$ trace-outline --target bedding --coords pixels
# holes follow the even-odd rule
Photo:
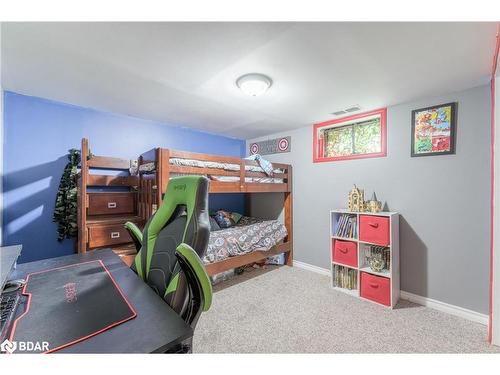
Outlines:
[[[250,183],[283,183],[283,179],[279,178],[263,177],[245,177],[245,182]],[[216,181],[225,182],[239,182],[241,178],[234,176],[215,176],[211,175],[210,174],[209,179]]]
[[[148,163],[147,163],[140,165],[138,169],[140,173],[141,172],[146,173],[150,172],[154,172],[156,168],[155,162],[150,162]]]
[[[225,163],[209,161],[204,161],[191,159],[175,158],[170,158],[170,164],[186,166],[205,168],[220,169],[231,171],[240,171],[240,164]],[[252,172],[265,172],[262,167],[254,165],[245,165],[245,170]],[[278,168],[273,170],[273,173],[283,173],[283,170]]]
[[[228,171],[240,171],[240,164],[225,163],[178,158],[170,158],[170,164],[175,165],[217,169]],[[245,183],[282,183],[285,181],[281,178],[265,177],[245,177]],[[224,176],[210,175],[208,176],[212,181],[229,182],[239,182],[240,178],[237,176]],[[155,168],[155,162],[150,162],[139,166],[139,171],[146,174],[154,172]],[[266,173],[262,167],[254,165],[245,165],[245,170],[251,172],[262,172]],[[272,169],[272,173],[284,173],[284,169]],[[183,174],[177,173],[172,173],[171,176],[178,176]]]
[[[206,264],[221,261],[229,257],[246,254],[258,250],[263,251],[267,251],[280,242],[287,236],[287,231],[285,226],[277,220],[266,220],[243,216],[235,226],[210,233],[209,245],[202,261]]]

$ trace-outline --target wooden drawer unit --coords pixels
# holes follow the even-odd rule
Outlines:
[[[117,224],[107,224],[101,225],[89,226],[88,231],[88,240],[89,248],[103,247],[108,246],[118,245],[119,244],[128,243],[132,241],[130,235],[124,227],[124,224],[121,223]]]
[[[357,244],[356,242],[346,241],[335,239],[334,238],[332,244],[333,248],[332,253],[332,257],[334,262],[354,267],[358,267],[358,261]]]
[[[380,216],[368,215],[360,215],[360,222],[359,237],[360,241],[371,243],[384,246],[390,246],[390,225],[389,218]]]
[[[104,193],[98,192],[100,193],[88,193],[88,215],[101,215],[124,214],[131,214],[134,212],[135,202],[135,193],[131,192],[108,192]]]
[[[378,276],[363,272],[361,272],[360,295],[362,297],[387,306],[391,306],[391,292],[390,279],[385,277]]]

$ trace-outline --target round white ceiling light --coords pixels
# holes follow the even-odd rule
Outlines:
[[[236,85],[246,94],[252,96],[259,96],[263,94],[271,87],[272,83],[271,78],[265,75],[257,73],[249,73],[251,74],[246,74],[240,77],[236,80]]]

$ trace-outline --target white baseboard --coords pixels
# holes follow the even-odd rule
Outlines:
[[[411,293],[405,291],[401,291],[399,296],[403,299],[452,315],[460,317],[468,320],[486,325],[488,325],[488,315],[479,313],[468,309],[436,300]]]
[[[293,260],[293,266],[299,268],[300,268],[314,272],[320,274],[328,276],[330,275],[330,270],[316,266],[306,263],[295,260]]]
[[[486,325],[488,325],[488,315],[482,314],[474,311],[450,304],[404,291],[400,291],[400,298],[446,313],[463,318],[468,320]],[[293,260],[293,266],[328,276],[330,275],[330,270],[299,261]]]

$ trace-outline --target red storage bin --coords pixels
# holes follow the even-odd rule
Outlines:
[[[360,241],[367,242],[379,245],[386,246],[390,245],[390,222],[388,217],[375,216],[367,215],[360,215],[360,226],[359,237]]]
[[[365,298],[379,303],[387,306],[391,306],[391,300],[390,279],[383,277],[378,276],[363,272],[361,272],[360,282],[360,295]]]
[[[334,261],[339,263],[354,267],[357,267],[358,263],[357,248],[357,242],[346,241],[334,239],[333,244],[332,257]]]

